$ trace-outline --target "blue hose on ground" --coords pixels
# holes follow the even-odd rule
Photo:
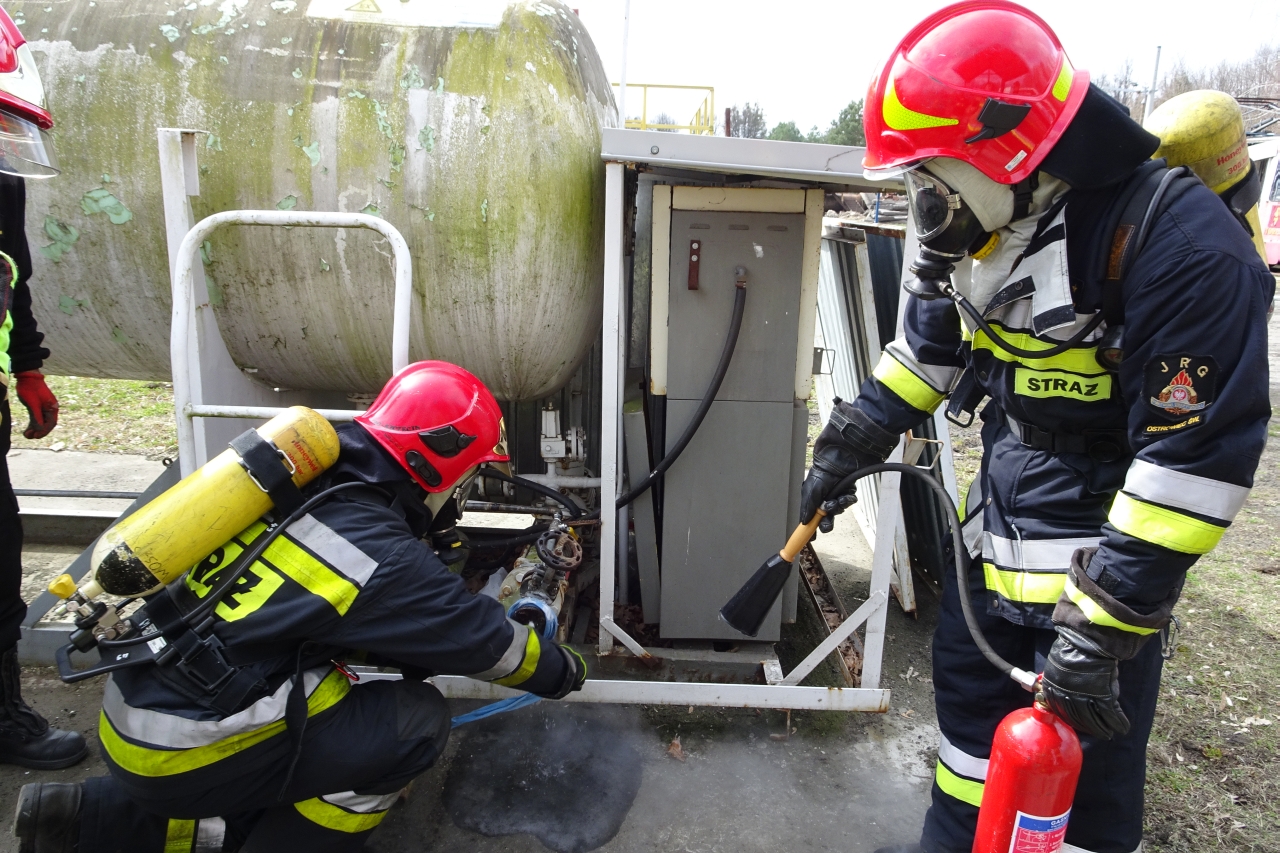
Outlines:
[[[541,697],[529,693],[525,693],[520,695],[501,700],[481,707],[471,712],[451,718],[451,728],[456,728],[464,724],[476,721],[500,713],[511,711],[531,705],[541,701]]]

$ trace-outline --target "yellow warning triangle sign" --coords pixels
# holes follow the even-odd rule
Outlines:
[[[345,11],[380,14],[381,10],[374,0],[360,0]]]

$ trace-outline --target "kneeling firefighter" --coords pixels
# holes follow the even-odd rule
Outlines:
[[[997,723],[1033,698],[987,662],[969,637],[958,597],[971,596],[983,632],[1000,655],[1027,672],[1043,672],[1038,688],[1050,709],[1082,734],[1083,767],[1062,850],[1129,853],[1141,847],[1146,744],[1153,720],[1162,665],[1161,642],[1190,566],[1215,546],[1248,495],[1266,436],[1269,413],[1266,318],[1276,285],[1230,206],[1188,172],[1149,159],[1160,143],[1070,63],[1056,36],[1040,18],[1013,3],[985,0],[955,4],[928,17],[901,42],[871,87],[865,106],[868,175],[903,174],[921,249],[911,268],[903,335],[889,345],[855,401],[839,401],[815,445],[812,468],[803,484],[801,520],[824,508],[823,530],[855,496],[830,494],[845,474],[887,458],[902,432],[920,423],[949,396],[948,415],[963,423],[983,400],[983,461],[966,499],[965,539],[975,564],[967,590],[949,576],[933,645],[934,684],[941,739],[931,802],[920,841],[881,850],[965,853],[971,849]],[[1059,821],[1028,829],[1036,849],[1057,850],[1063,840]]]
[[[165,851],[347,851],[360,849],[403,787],[433,764],[443,749],[451,727],[448,705],[427,674],[467,675],[556,699],[582,687],[587,667],[577,654],[508,619],[496,599],[472,594],[420,538],[442,523],[452,526],[455,495],[468,488],[481,465],[508,462],[500,407],[475,376],[449,363],[429,361],[411,364],[393,377],[367,412],[337,429],[339,452],[335,464],[304,488],[288,523],[220,600],[203,631],[173,628],[247,558],[268,527],[259,521],[146,602],[146,619],[183,653],[112,673],[106,684],[99,733],[111,775],[75,783],[28,784],[21,792],[15,829],[23,850],[35,853],[101,853]],[[337,661],[357,651],[406,672],[405,680],[353,684]]]

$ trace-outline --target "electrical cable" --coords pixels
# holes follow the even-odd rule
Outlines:
[[[462,725],[492,716],[496,714],[511,711],[538,703],[542,698],[530,693],[525,693],[520,695],[497,701],[468,713],[451,718],[451,727],[456,728]]]
[[[582,516],[582,510],[571,499],[552,488],[516,475],[508,475],[492,467],[481,467],[478,472],[481,477],[495,479],[515,485],[523,487],[556,501],[566,507],[572,518],[576,519]]]
[[[743,320],[746,296],[745,285],[740,283],[737,287],[729,331],[715,372],[698,408],[680,438],[648,475],[616,501],[615,509],[619,509],[629,504],[651,487],[656,478],[662,475],[678,458],[693,438],[713,403],[730,365]]]
[[[910,475],[924,482],[939,498],[950,520],[956,571],[957,589],[965,622],[975,643],[985,658],[1003,673],[1027,689],[1033,689],[1037,676],[1014,666],[997,653],[987,640],[976,620],[969,591],[967,555],[961,525],[956,506],[943,486],[924,469],[901,463],[884,462],[860,468],[842,480],[828,493],[833,496],[845,494],[853,487],[857,480],[875,473],[892,472]]]

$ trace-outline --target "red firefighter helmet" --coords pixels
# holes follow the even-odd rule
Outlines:
[[[969,0],[942,9],[922,21],[901,41],[871,85],[864,110],[867,147],[863,165],[870,175],[909,167],[926,158],[949,157],[968,162],[997,183],[1015,184],[1032,174],[1069,125],[1088,89],[1088,73],[1073,68],[1055,34],[1039,16],[1007,0]]]
[[[52,177],[60,172],[48,130],[53,127],[53,120],[47,109],[41,80],[29,48],[11,17],[0,8],[0,172],[33,178]]]
[[[486,462],[505,462],[509,460],[502,414],[497,402],[484,384],[475,376],[461,367],[442,361],[424,361],[410,364],[393,376],[367,411],[355,418],[427,492],[438,493],[454,487],[471,468]]]

